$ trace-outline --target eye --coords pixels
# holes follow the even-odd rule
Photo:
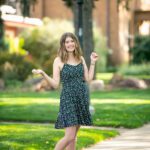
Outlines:
[[[65,43],[69,43],[69,41],[65,41]]]

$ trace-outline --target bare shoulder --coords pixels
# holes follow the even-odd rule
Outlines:
[[[83,56],[81,56],[81,60],[84,64],[85,62],[85,60]]]
[[[54,60],[54,64],[59,64],[57,65],[61,64],[61,60],[60,57],[57,56]]]
[[[54,60],[54,64],[55,68],[57,66],[61,71],[61,69],[63,65],[63,64],[60,57],[57,56]]]
[[[60,62],[61,61],[60,57],[56,56],[58,57],[55,57],[54,62]]]

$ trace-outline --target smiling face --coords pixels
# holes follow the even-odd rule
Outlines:
[[[70,37],[67,37],[65,41],[65,47],[67,52],[73,52],[75,49],[75,44],[74,40]]]
[[[67,32],[63,34],[60,40],[60,47],[58,51],[58,55],[61,59],[62,62],[67,62],[68,58],[69,54],[68,56],[69,53],[73,53],[74,57],[78,60],[81,60],[82,51],[80,47],[80,45],[78,39],[73,33]]]

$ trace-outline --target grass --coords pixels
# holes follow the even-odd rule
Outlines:
[[[59,99],[60,91],[44,92],[40,93],[32,92],[24,92],[26,93],[12,91],[8,91],[0,92],[0,121],[18,121],[23,122],[22,124],[18,123],[6,123],[0,122],[0,150],[7,150],[5,149],[14,150],[53,150],[56,143],[64,134],[63,130],[58,130],[54,129],[54,124],[41,124],[41,123],[45,122],[54,123],[56,120],[59,107]],[[119,127],[134,128],[139,127],[146,123],[150,122],[150,89],[143,90],[127,89],[118,89],[111,91],[91,92],[91,102],[95,109],[95,113],[93,116],[93,122],[95,126],[108,126]],[[119,134],[115,131],[102,130],[90,129],[81,129],[78,134],[77,150],[81,150],[83,147],[87,147],[105,139],[113,137]],[[112,77],[113,73],[103,73],[101,74],[97,74],[97,78],[103,80],[107,84]],[[39,122],[40,124],[27,124],[24,122]],[[144,78],[141,74],[138,78]],[[148,79],[149,76],[144,77]]]
[[[96,75],[96,79],[101,80],[105,81],[104,82],[104,83],[108,83],[111,78],[112,78],[113,74],[114,73],[97,73]]]
[[[107,126],[120,127],[120,126],[128,128],[135,128],[141,126],[146,123],[150,121],[150,94],[149,89],[145,90],[123,89],[119,89],[112,91],[107,91],[95,92],[91,93],[91,102],[95,109],[95,114],[93,115],[93,119],[94,125],[99,126]],[[0,120],[6,121],[10,121],[43,122],[49,122],[54,123],[56,120],[59,107],[59,91],[55,92],[32,93],[10,93],[0,92]]]
[[[150,89],[141,90],[135,89],[116,89],[109,91],[105,91],[97,92],[99,91],[93,92],[91,94],[91,98],[106,99],[110,98],[111,99],[139,99],[137,98],[144,99],[150,99]],[[0,91],[0,100],[10,98],[25,98],[23,99],[30,98],[35,98],[35,101],[38,98],[48,98],[48,99],[53,101],[57,100],[56,104],[58,102],[59,102],[60,91],[56,91],[42,92],[19,92],[13,91],[15,92],[9,91]]]
[[[132,77],[140,79],[150,79],[150,75],[125,75],[126,79],[128,77]]]
[[[54,129],[53,125],[41,124],[15,124],[9,123],[11,124],[5,123],[0,123],[0,149],[3,150],[9,149],[10,150],[53,150],[56,143],[64,134],[63,130],[58,130]],[[92,129],[81,129],[78,134],[77,150],[81,150],[83,147],[87,147],[107,138],[115,137],[118,133],[115,131],[100,130]]]
[[[123,88],[125,89],[117,89],[109,91],[107,91],[95,92],[91,93],[91,99],[95,99],[93,98],[100,99],[110,99],[114,100],[121,99],[119,100],[123,99],[122,100],[128,99],[127,100],[139,99],[144,100],[142,99],[150,100],[150,89],[141,90],[139,89],[131,89],[125,88],[127,89]]]
[[[113,77],[113,73],[97,73],[96,75],[96,79],[101,80],[103,80],[105,84],[109,83],[109,82],[112,78]],[[141,79],[150,79],[150,75],[141,74],[129,75],[125,74],[127,75],[123,75],[124,78],[130,78],[131,77]]]

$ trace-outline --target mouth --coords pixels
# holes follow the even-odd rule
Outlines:
[[[74,49],[74,46],[70,46],[72,47],[68,47],[68,49]]]

